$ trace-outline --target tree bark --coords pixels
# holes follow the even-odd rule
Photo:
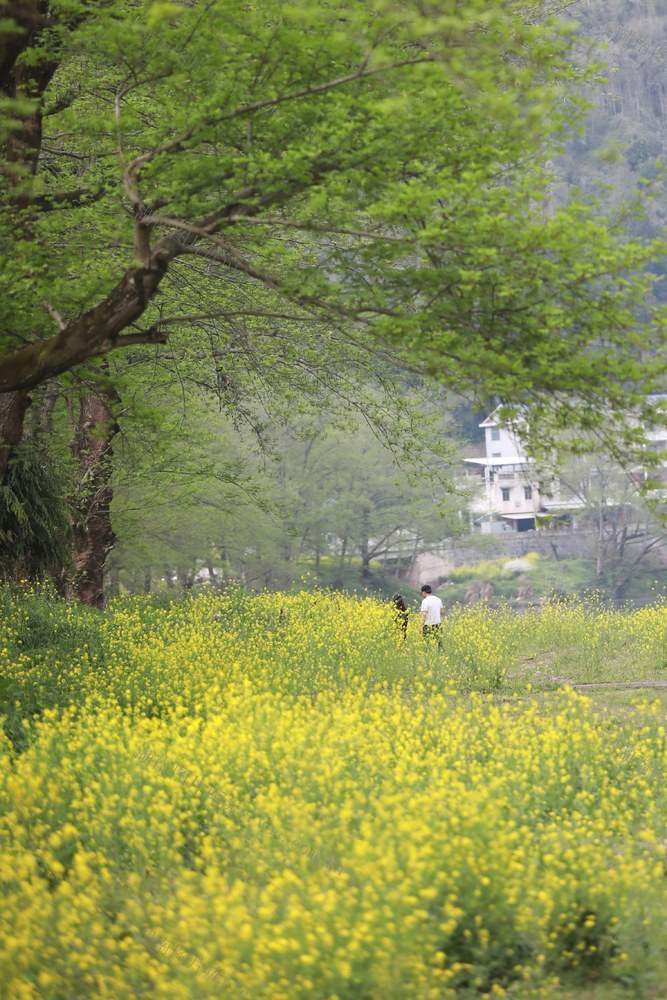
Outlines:
[[[181,568],[177,568],[176,572],[180,585],[184,591],[188,591],[192,589],[194,585],[194,577],[197,569],[193,567],[192,571]]]
[[[8,173],[12,201],[18,210],[24,209],[30,203],[30,186],[25,183],[25,172],[31,177],[35,177],[42,140],[42,122],[41,99],[58,65],[52,61],[17,63],[22,53],[34,43],[39,32],[44,27],[49,5],[43,0],[19,0],[12,4],[3,4],[0,12],[6,20],[0,31],[0,92],[8,99],[30,98],[38,102],[35,108],[22,117],[17,117],[3,144],[2,152],[6,161],[21,168],[16,174]],[[4,481],[7,467],[13,448],[22,440],[24,420],[30,402],[27,387],[10,387],[5,391],[0,391],[0,484]],[[29,221],[24,217],[20,220],[24,238],[31,235]]]
[[[627,586],[631,577],[631,573],[626,573],[614,580],[613,587],[613,597],[615,602],[619,603],[623,600]]]
[[[604,556],[604,535],[603,533],[604,523],[602,507],[600,505],[598,512],[598,530],[596,556],[596,578],[602,576]]]
[[[13,449],[22,439],[25,416],[30,403],[30,398],[27,390],[19,390],[15,392],[0,393],[0,483],[4,482],[7,466]]]
[[[360,546],[361,562],[361,568],[360,575],[362,582],[367,582],[371,579],[370,565],[371,555],[368,544],[368,541],[365,537]]]
[[[107,557],[115,543],[116,537],[111,525],[110,506],[113,495],[111,480],[113,451],[111,442],[118,429],[111,408],[111,401],[115,395],[110,389],[100,389],[98,393],[81,397],[77,431],[71,448],[78,463],[81,486],[74,503],[75,512],[72,518],[73,536],[73,571],[69,582],[68,593],[86,605],[103,609],[105,605],[104,586],[104,570]]]

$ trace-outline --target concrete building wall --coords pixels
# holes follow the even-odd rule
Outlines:
[[[485,439],[486,454],[489,458],[496,457],[502,458],[519,456],[524,457],[521,446],[516,436],[506,429],[498,426],[489,426],[485,428]]]

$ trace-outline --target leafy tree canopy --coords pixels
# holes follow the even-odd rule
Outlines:
[[[0,391],[28,388],[117,348],[175,340],[187,346],[204,342],[223,361],[239,341],[308,335],[309,350],[322,348],[332,327],[357,346],[390,345],[397,363],[419,368],[449,385],[512,402],[532,400],[574,427],[622,429],[625,408],[643,409],[646,393],[659,387],[664,348],[664,316],[639,312],[651,283],[643,267],[664,248],[625,240],[621,223],[601,222],[590,206],[577,203],[546,213],[547,178],[539,165],[563,137],[572,114],[569,32],[528,3],[367,0],[314,4],[307,0],[193,0],[189,3],[64,0],[27,2],[8,5],[0,29],[1,128],[4,144],[0,240],[7,264],[2,274]]]

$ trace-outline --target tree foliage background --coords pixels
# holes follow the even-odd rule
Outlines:
[[[101,601],[103,564],[115,541],[109,522],[116,430],[146,411],[153,385],[168,386],[175,400],[197,384],[240,426],[252,426],[262,440],[262,415],[276,408],[325,412],[334,398],[367,415],[390,444],[395,431],[374,398],[386,391],[394,412],[400,378],[415,371],[475,396],[534,408],[545,446],[562,430],[599,433],[613,453],[638,441],[626,411],[647,411],[647,393],[662,388],[664,313],[648,296],[662,242],[628,237],[625,215],[607,220],[588,198],[565,199],[555,208],[548,158],[563,152],[570,124],[580,119],[574,94],[587,75],[575,58],[573,30],[534,5],[367,0],[319,5],[306,2],[195,0],[188,3],[62,0],[51,3],[28,0],[4,6],[0,32],[2,178],[0,236],[6,264],[0,279],[0,423],[2,467],[21,438],[31,389],[47,384],[60,400],[38,396],[71,440],[72,461],[84,491],[72,498],[76,587],[90,603]],[[178,427],[169,419],[160,436],[147,416],[146,438],[168,453]]]

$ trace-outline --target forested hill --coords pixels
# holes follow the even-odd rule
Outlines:
[[[588,91],[591,108],[586,118],[585,131],[574,139],[556,167],[564,186],[578,186],[584,195],[591,195],[599,184],[611,185],[614,189],[610,196],[613,205],[625,202],[648,181],[654,181],[660,171],[660,163],[667,165],[667,0],[577,0],[562,15],[579,23],[582,36],[593,44],[582,43],[582,58],[607,62],[606,82]],[[635,233],[647,237],[659,235],[667,222],[667,202],[665,182],[659,182],[656,197],[648,203],[646,218],[633,225]],[[662,299],[667,301],[667,265],[656,261],[655,270],[666,275],[655,289]]]

